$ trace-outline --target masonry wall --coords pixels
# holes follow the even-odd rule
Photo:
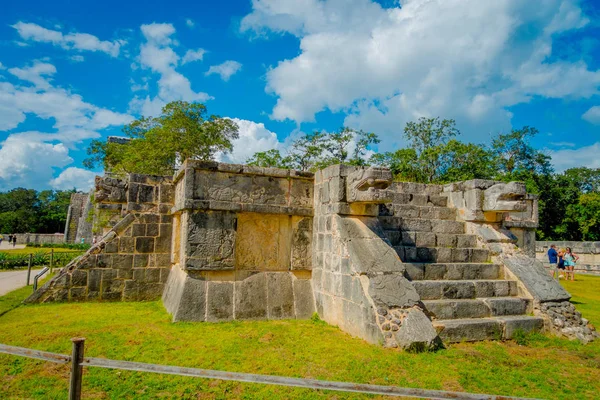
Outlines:
[[[124,300],[153,300],[161,296],[170,271],[171,258],[172,218],[168,213],[173,203],[173,187],[170,178],[132,174],[125,180],[110,178],[97,178],[95,197],[97,201],[95,215],[103,225],[98,228],[105,232],[101,240],[83,255],[69,264],[54,278],[29,298],[30,302],[101,300],[107,301]]]
[[[63,240],[67,243],[73,243],[75,242],[78,229],[81,218],[84,212],[85,206],[88,200],[88,194],[84,193],[73,193],[70,199],[70,203],[67,214],[67,217]]]
[[[174,218],[173,251],[173,267],[163,298],[164,304],[175,320],[198,321],[219,321],[237,319],[309,318],[315,310],[310,281],[312,268],[310,254],[312,226],[312,208],[313,178],[312,174],[286,170],[227,164],[199,162],[188,160],[175,177],[175,205],[172,212]]]

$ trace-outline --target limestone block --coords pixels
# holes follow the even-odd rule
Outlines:
[[[235,288],[236,294],[235,299],[235,319],[263,319],[267,318],[267,294],[266,273],[258,273],[248,277],[242,281],[235,281]]]
[[[294,298],[291,273],[286,272],[276,272],[272,273],[266,273],[268,300],[267,317],[270,319],[287,319],[294,318]]]
[[[233,306],[234,286],[234,282],[227,282],[209,281],[207,284],[207,316],[206,320],[210,322],[219,321],[233,320]]]
[[[506,255],[501,257],[501,261],[510,272],[522,283],[533,298],[541,302],[569,300],[571,296],[565,289],[546,272],[542,263],[532,258],[525,255],[518,254],[512,256]]]
[[[135,240],[135,248],[136,252],[141,253],[150,253],[154,252],[154,247],[155,239],[152,237],[136,237]]]
[[[526,203],[524,200],[526,193],[525,183],[511,182],[509,183],[499,183],[490,187],[484,191],[484,199],[482,207],[483,211],[507,212],[512,211],[525,211],[527,207]]]
[[[135,239],[132,237],[121,237],[119,240],[119,252],[122,253],[134,253],[135,247]]]
[[[185,235],[182,239],[182,243],[185,247],[185,255],[188,257],[186,261],[186,268],[191,269],[233,269],[234,265],[235,249],[235,231],[236,219],[234,214],[225,212],[197,212],[190,215],[184,226],[186,229]]]
[[[371,167],[361,168],[356,166],[348,175],[346,179],[346,195],[348,203],[358,202],[375,203],[384,203],[391,201],[391,193],[385,190],[389,187],[392,181],[391,173],[388,169]]]
[[[71,276],[71,286],[86,286],[88,281],[88,272],[86,271],[78,270],[74,270]]]
[[[249,213],[243,213],[238,216],[237,238],[235,246],[236,267],[242,270],[250,270],[289,271],[291,264],[291,240],[292,234],[291,217],[286,215],[268,215]]]
[[[133,258],[134,256],[130,254],[129,255],[123,254],[114,254],[112,260],[112,268],[127,269],[131,269],[133,266]]]
[[[394,307],[408,307],[416,305],[420,300],[419,296],[410,282],[400,274],[388,274],[384,275],[379,275],[369,276],[369,294],[377,306]]]
[[[186,276],[183,285],[177,307],[173,314],[173,321],[205,321],[206,301],[206,281]]]
[[[310,270],[312,266],[311,249],[312,251],[312,233],[313,227],[312,218],[308,217],[300,217],[294,216],[291,221],[292,227],[291,270]],[[325,217],[321,217],[321,220],[325,221]]]
[[[292,279],[293,285],[294,307],[294,314],[297,319],[309,319],[315,311],[315,304],[311,282],[309,279],[298,279],[294,277]]]
[[[408,351],[417,352],[427,350],[432,350],[440,346],[441,342],[431,322],[423,312],[417,308],[413,308],[408,311],[401,324],[399,330],[394,333],[394,337],[398,346]]]

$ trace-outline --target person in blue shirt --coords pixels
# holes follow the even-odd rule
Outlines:
[[[554,244],[552,244],[549,249],[547,254],[548,254],[550,273],[552,277],[557,279],[558,280],[559,271],[557,270],[558,262],[558,253]]]

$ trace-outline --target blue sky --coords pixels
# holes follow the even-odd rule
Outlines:
[[[344,125],[375,132],[382,140],[378,150],[387,151],[403,145],[402,130],[406,122],[426,115],[456,119],[463,140],[487,144],[493,134],[530,124],[541,131],[533,144],[552,155],[557,170],[578,166],[600,167],[600,2],[592,0],[489,1],[471,0],[240,0],[221,2],[108,1],[98,2],[37,1],[4,3],[0,19],[0,191],[15,187],[88,189],[98,171],[86,171],[81,164],[91,139],[120,134],[122,125],[141,115],[155,115],[166,102],[180,99],[206,103],[209,112],[237,120],[241,133],[232,154],[221,156],[222,161],[243,162],[256,151],[278,148],[284,152],[291,138],[316,129],[332,131]]]

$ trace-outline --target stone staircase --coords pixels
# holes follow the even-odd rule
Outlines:
[[[476,236],[465,234],[465,223],[457,220],[457,213],[455,209],[447,207],[447,198],[440,195],[441,187],[433,185],[399,184],[391,188],[395,190],[393,204],[382,208],[379,218],[387,236],[401,260],[405,263],[407,278],[411,280],[428,312],[441,338],[445,342],[510,339],[518,328],[526,332],[542,329],[543,319],[527,315],[531,310],[530,300],[518,296],[517,281],[505,279],[503,266],[491,263],[489,250],[478,247]]]

